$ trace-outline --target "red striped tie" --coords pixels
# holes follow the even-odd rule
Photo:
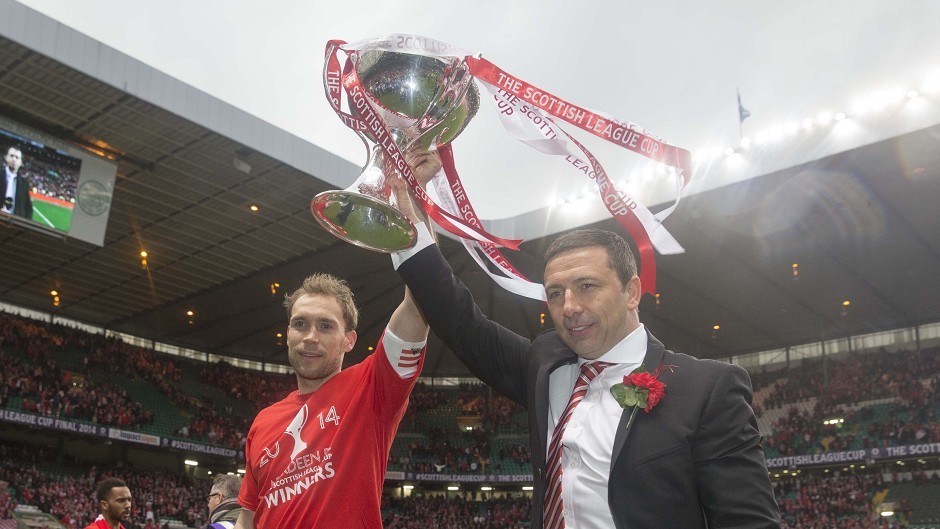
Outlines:
[[[569,401],[560,419],[556,425],[550,442],[547,458],[547,483],[544,501],[544,529],[561,529],[565,527],[564,518],[562,514],[563,509],[561,479],[562,475],[561,460],[561,442],[565,429],[574,409],[586,394],[590,382],[605,369],[614,364],[596,361],[582,364],[580,374],[575,384]]]

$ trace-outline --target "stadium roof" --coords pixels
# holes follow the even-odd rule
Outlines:
[[[59,315],[161,342],[265,362],[286,363],[286,355],[276,336],[287,326],[281,296],[313,271],[331,272],[350,280],[363,312],[360,342],[346,361],[357,362],[375,342],[402,295],[402,285],[386,257],[339,242],[320,229],[309,213],[309,198],[344,179],[350,183],[358,171],[352,164],[14,3],[3,0],[0,9],[23,11],[24,29],[0,25],[0,114],[34,129],[114,157],[119,169],[105,245],[98,247],[4,223],[0,233],[0,301],[49,311],[51,288],[61,292]],[[900,133],[848,149],[819,149],[814,139],[803,140],[761,175],[684,198],[666,226],[687,250],[683,255],[657,257],[659,304],[648,295],[641,306],[641,319],[668,347],[702,357],[723,357],[940,320],[940,231],[935,212],[940,199],[940,129],[936,120],[921,118],[902,127],[885,126]],[[543,305],[504,293],[477,270],[458,244],[445,239],[444,252],[490,317],[530,337],[540,331]],[[531,236],[512,260],[529,277],[541,277],[541,254],[549,237]],[[467,375],[467,371],[438,342],[432,342],[425,375]],[[545,219],[531,216],[514,220],[514,235]],[[615,229],[613,221],[596,216],[593,223]],[[139,250],[148,250],[148,268],[140,266]],[[936,116],[937,99],[926,101]],[[281,284],[281,291],[272,295],[273,282]]]

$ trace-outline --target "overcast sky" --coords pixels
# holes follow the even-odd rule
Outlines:
[[[359,140],[339,122],[325,101],[321,81],[324,43],[331,38],[354,41],[389,33],[417,33],[480,53],[504,69],[569,100],[635,122],[688,150],[736,142],[739,134],[735,90],[739,87],[751,116],[744,124],[744,135],[781,123],[849,106],[858,95],[895,86],[915,86],[940,66],[940,2],[925,0],[898,2],[856,0],[773,2],[722,0],[712,2],[566,1],[515,1],[446,2],[425,0],[355,2],[212,0],[19,0],[25,4],[162,71],[360,165],[365,160]],[[479,115],[455,144],[459,168],[483,218],[503,218],[543,206],[587,184],[562,163],[524,148],[501,130],[494,109],[485,104]],[[625,174],[641,161],[638,156],[598,146],[610,173]]]

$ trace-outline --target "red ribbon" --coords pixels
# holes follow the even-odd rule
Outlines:
[[[524,100],[546,112],[609,142],[658,162],[680,169],[686,182],[691,174],[691,153],[676,146],[663,142],[645,134],[636,127],[613,120],[589,110],[573,104],[507,73],[485,59],[467,56],[466,60],[473,75]]]
[[[460,218],[437,206],[421,188],[384,122],[367,97],[349,57],[342,69],[336,54],[345,41],[334,40],[327,43],[324,81],[328,99],[343,123],[358,133],[371,135],[385,151],[386,175],[397,171],[407,181],[414,195],[432,219],[448,231],[460,237],[475,240],[492,261],[509,274],[525,279],[500,253],[496,245],[517,249],[519,241],[494,237],[484,230],[467,196],[456,170],[450,145],[438,145],[449,189],[453,194]],[[466,56],[465,60],[474,76],[509,95],[615,145],[677,169],[686,185],[691,175],[691,154],[687,151],[658,139],[641,127],[575,105],[507,73],[485,59]],[[638,205],[631,200],[626,202],[613,186],[600,163],[584,146],[556,125],[556,129],[560,131],[583,152],[594,172],[590,176],[596,182],[604,205],[615,219],[626,229],[637,245],[640,263],[640,276],[643,292],[655,293],[656,274],[654,249],[647,230],[633,211]],[[359,116],[342,112],[340,104],[343,88]]]
[[[384,161],[386,173],[397,172],[406,180],[414,196],[421,204],[423,208],[436,223],[449,232],[463,238],[469,238],[482,243],[494,244],[516,250],[522,241],[493,236],[485,231],[467,223],[437,206],[422,188],[383,120],[375,110],[365,93],[351,60],[347,60],[341,71],[337,55],[339,47],[346,43],[340,40],[330,40],[326,47],[326,64],[324,74],[324,81],[327,98],[336,113],[346,126],[359,133],[369,132],[385,152]],[[354,116],[341,110],[341,86],[361,117]]]
[[[642,293],[656,294],[656,278],[655,251],[646,229],[634,213],[631,204],[624,203],[622,199],[608,178],[604,169],[592,154],[581,144],[566,132],[562,131],[576,145],[584,152],[595,173],[595,177],[604,205],[619,224],[624,227],[635,242],[638,250],[640,263],[639,276],[641,283]]]
[[[465,221],[481,229],[482,226],[468,197],[456,170],[451,145],[446,143],[438,148],[444,171],[450,189],[458,209],[463,215]],[[491,259],[494,263],[507,273],[526,281],[530,281],[509,262],[495,246],[491,244],[480,242],[480,247]]]
[[[659,162],[675,167],[681,171],[686,183],[691,173],[691,156],[689,152],[651,137],[631,126],[612,120],[559,98],[505,72],[483,58],[466,57],[471,73],[482,80],[506,91],[549,114],[557,117],[609,142]],[[639,276],[643,293],[656,294],[656,279],[655,252],[647,230],[633,212],[635,202],[625,203],[609,180],[604,169],[590,151],[561,128],[557,128],[584,153],[593,170],[592,177],[597,184],[604,205],[619,224],[625,228],[637,245],[640,263]]]

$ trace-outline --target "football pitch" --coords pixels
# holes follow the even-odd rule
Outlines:
[[[73,210],[74,206],[65,201],[54,199],[40,195],[31,195],[33,207],[33,221],[60,231],[68,232],[71,224]]]

